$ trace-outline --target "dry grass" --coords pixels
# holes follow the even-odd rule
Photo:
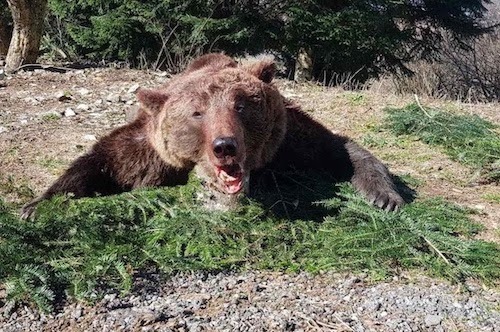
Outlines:
[[[398,93],[407,93],[428,96],[434,98],[457,100],[468,102],[495,101],[500,101],[500,29],[497,28],[491,33],[478,38],[459,43],[443,33],[444,39],[440,46],[439,53],[435,55],[435,61],[416,61],[405,65],[414,73],[411,77],[404,74],[392,75],[394,86]]]

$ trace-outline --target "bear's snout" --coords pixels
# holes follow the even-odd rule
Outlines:
[[[236,139],[233,137],[218,137],[213,141],[212,146],[213,152],[216,157],[220,159],[224,159],[227,157],[235,157],[237,154],[238,145]]]

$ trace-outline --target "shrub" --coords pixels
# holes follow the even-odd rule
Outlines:
[[[414,73],[410,75],[403,73],[394,77],[397,91],[401,93],[412,93],[428,96],[462,100],[471,102],[482,101],[500,101],[500,31],[497,27],[492,33],[468,40],[466,44],[460,43],[448,37],[432,61],[419,61],[408,63],[407,67]]]
[[[74,53],[95,60],[112,60],[127,61],[134,65],[145,63],[160,67],[178,57],[189,57],[193,54],[210,50],[222,50],[233,55],[248,53],[252,54],[268,51],[284,54],[284,58],[293,61],[300,49],[310,49],[315,77],[323,79],[332,73],[357,72],[357,79],[361,80],[377,75],[385,69],[392,70],[401,67],[402,61],[429,56],[436,50],[441,36],[436,29],[440,27],[454,35],[474,35],[484,31],[480,21],[485,10],[483,6],[485,0],[472,0],[414,1],[408,2],[385,0],[375,2],[363,0],[350,1],[296,0],[237,1],[157,0],[147,2],[134,0],[119,1],[85,0],[78,1],[50,0],[49,33],[63,31],[57,36],[50,36],[50,40],[56,42],[59,48],[68,47],[74,49]]]
[[[10,39],[12,28],[12,18],[6,2],[6,0],[0,0],[0,57],[6,55],[9,47]]]

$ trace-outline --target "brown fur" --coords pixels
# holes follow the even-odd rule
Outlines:
[[[184,72],[184,74],[187,74],[197,70],[202,69],[213,71],[217,71],[226,68],[233,68],[237,67],[237,62],[231,58],[223,55],[219,53],[208,53],[210,54],[203,55],[199,57],[190,63]]]
[[[286,100],[271,82],[275,71],[275,64],[268,59],[238,66],[234,60],[222,54],[209,54],[196,59],[184,72],[174,78],[165,86],[158,90],[139,90],[137,96],[142,106],[134,122],[117,129],[96,143],[90,152],[76,160],[64,174],[39,198],[27,205],[23,210],[24,218],[31,214],[39,201],[60,193],[71,193],[76,197],[118,193],[141,187],[178,185],[185,183],[189,172],[197,165],[200,175],[221,191],[233,180],[221,180],[220,169],[226,170],[235,176],[235,184],[247,183],[250,172],[266,167],[277,168],[315,169],[328,171],[339,180],[348,180],[375,205],[390,210],[397,209],[404,202],[395,190],[387,168],[370,153],[345,137],[334,134],[302,112],[298,106]],[[228,153],[218,154],[216,144],[221,138],[228,142]],[[237,169],[234,174],[229,171],[232,167]]]

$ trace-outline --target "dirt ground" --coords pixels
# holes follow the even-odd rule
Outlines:
[[[276,274],[265,271],[257,272],[206,274],[180,274],[159,282],[139,279],[133,292],[125,297],[109,294],[93,305],[75,301],[68,302],[60,311],[46,315],[26,306],[20,307],[11,315],[5,306],[0,308],[0,331],[218,331],[261,331],[265,330],[332,331],[498,331],[498,292],[470,284],[468,292],[463,293],[456,287],[443,282],[404,273],[384,283],[372,283],[359,276],[323,276]],[[43,71],[22,72],[0,81],[0,196],[19,206],[42,192],[78,156],[89,150],[94,142],[117,126],[125,124],[137,108],[134,92],[140,87],[152,87],[160,85],[169,79],[163,73],[120,69],[90,69],[61,74]],[[380,129],[386,107],[402,107],[415,100],[413,96],[396,96],[384,80],[364,91],[352,92],[312,85],[296,85],[287,81],[277,81],[285,95],[300,102],[305,110],[333,130],[350,136],[368,148],[388,165],[392,172],[400,176],[409,175],[419,198],[439,196],[475,210],[474,218],[487,227],[479,237],[500,243],[498,224],[500,217],[499,189],[497,185],[472,185],[475,175],[473,171],[451,160],[443,153],[416,140],[395,137]],[[421,98],[422,105],[439,107],[452,112],[479,115],[500,125],[499,104],[468,104]],[[0,289],[0,302],[5,294]]]
[[[78,70],[62,74],[45,71],[22,72],[1,81],[0,88],[0,195],[8,201],[21,205],[40,193],[78,156],[88,150],[95,141],[116,127],[125,123],[137,106],[134,94],[138,87],[152,87],[160,85],[169,79],[164,73],[111,68]],[[498,227],[500,219],[499,186],[494,184],[474,185],[474,171],[452,161],[443,153],[416,140],[402,140],[377,129],[383,121],[385,107],[401,107],[415,101],[413,96],[399,96],[391,92],[390,85],[383,81],[376,83],[369,89],[357,92],[344,91],[337,88],[327,88],[312,84],[297,85],[287,81],[277,81],[285,95],[299,101],[305,110],[337,132],[348,135],[367,147],[387,164],[393,173],[400,175],[409,175],[419,183],[416,189],[418,197],[441,196],[455,203],[472,208],[476,212],[473,217],[487,227],[480,237],[485,239],[500,242],[500,234]],[[454,113],[477,114],[500,125],[500,112],[498,103],[482,104],[470,104],[421,98],[422,105],[439,107]],[[385,144],[367,145],[374,137]]]

